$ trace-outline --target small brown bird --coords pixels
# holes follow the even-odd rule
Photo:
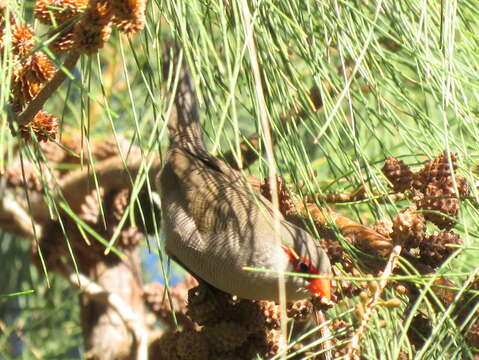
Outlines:
[[[305,231],[280,217],[279,235],[282,245],[278,247],[274,234],[274,221],[272,205],[268,200],[252,191],[239,173],[217,158],[207,152],[203,141],[194,91],[187,69],[183,66],[175,98],[176,116],[172,116],[168,124],[170,145],[165,164],[157,179],[157,187],[161,195],[162,209],[162,223],[166,240],[166,253],[197,277],[221,290],[246,299],[278,301],[278,272],[255,272],[243,270],[248,267],[278,271],[330,276],[331,272],[329,259],[316,240]],[[287,301],[295,301],[315,294],[329,299],[331,294],[331,280],[325,277],[311,278],[296,276],[287,276],[285,280]]]

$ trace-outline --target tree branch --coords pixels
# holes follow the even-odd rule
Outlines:
[[[43,88],[40,92],[33,100],[24,111],[14,118],[19,126],[24,125],[31,121],[38,111],[42,109],[45,103],[53,94],[65,80],[67,76],[67,72],[63,70],[68,70],[71,74],[80,56],[79,52],[71,51],[65,60],[62,67],[58,70],[56,74]]]
[[[0,199],[0,227],[5,230],[10,231],[28,238],[34,238],[36,233],[40,237],[43,230],[42,226],[35,224],[35,230],[33,229],[31,217],[25,209],[18,202],[13,199],[11,195],[3,194]]]
[[[77,273],[65,265],[60,270],[60,271],[64,277],[68,280],[70,284],[81,291],[90,298],[103,304],[109,306],[116,311],[125,324],[127,328],[131,331],[135,338],[138,345],[136,356],[136,360],[147,360],[148,338],[148,330],[129,305],[116,294],[108,292],[102,287],[81,273]]]

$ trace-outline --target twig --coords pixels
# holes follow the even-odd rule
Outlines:
[[[33,238],[35,233],[40,234],[42,233],[42,227],[37,224],[33,224],[36,227],[35,232],[32,226],[32,221],[30,216],[24,208],[16,201],[6,194],[4,194],[0,200],[0,228],[14,232],[28,238]]]
[[[102,287],[81,273],[77,273],[65,266],[61,270],[65,278],[75,287],[91,298],[104,304],[109,306],[116,311],[125,324],[127,328],[131,331],[135,338],[138,345],[136,353],[136,360],[147,360],[148,346],[148,332],[145,325],[140,320],[137,315],[126,302],[117,295],[118,294],[108,292]]]
[[[71,51],[68,55],[63,64],[62,68],[59,69],[56,74],[43,88],[40,92],[33,100],[24,111],[14,118],[18,125],[24,125],[31,121],[38,111],[40,111],[45,103],[65,80],[67,76],[66,70],[71,73],[73,70],[79,58],[80,54],[75,51]]]
[[[324,352],[323,357],[324,360],[332,360],[333,358],[332,352],[333,346],[331,341],[332,337],[331,331],[326,321],[326,316],[323,310],[317,308],[314,313],[315,317],[316,325],[318,326],[322,324],[323,325],[320,330],[321,336],[324,340],[323,347]]]
[[[294,207],[297,212],[286,216],[287,220],[291,221],[297,225],[302,226],[304,225],[302,221],[303,218],[310,218],[314,220],[317,225],[325,225],[331,221],[335,223],[341,233],[349,243],[373,254],[382,257],[387,257],[390,253],[393,246],[391,239],[385,237],[371,228],[360,224],[345,216],[335,212],[327,207],[321,207],[312,202],[294,201]],[[257,178],[251,175],[247,175],[246,178],[248,182],[256,192],[261,193],[261,181]]]
[[[306,203],[306,206],[303,202],[297,201],[294,204],[298,211],[298,215],[294,215],[297,217],[303,217],[308,218],[310,215],[314,221],[320,225],[324,225],[331,221],[335,223],[338,229],[348,242],[357,247],[381,257],[385,257],[389,255],[393,246],[391,240],[380,234],[374,230],[366,226],[360,224],[345,216],[335,212],[326,207],[320,207],[313,203]]]
[[[366,303],[366,307],[359,326],[351,340],[346,358],[355,360],[360,358],[358,354],[360,346],[359,342],[365,331],[368,322],[372,315],[374,309],[377,304],[384,289],[387,284],[389,278],[392,274],[395,268],[402,248],[399,244],[392,249],[388,262],[385,267],[378,286],[375,291],[371,299]]]
[[[306,197],[307,201],[323,201],[327,203],[344,203],[355,202],[374,199],[380,203],[389,202],[396,202],[401,201],[407,199],[407,195],[403,193],[385,193],[373,192],[372,196],[367,194],[364,190],[363,186],[361,186],[351,193],[344,193],[340,192],[321,195],[319,194]]]

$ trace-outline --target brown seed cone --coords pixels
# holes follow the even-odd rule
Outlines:
[[[29,70],[22,64],[18,64],[14,69],[12,78],[11,87],[11,92],[13,97],[13,101],[21,106],[30,102],[40,91],[42,87],[42,83],[28,79],[30,77],[26,75]]]
[[[71,29],[66,31],[60,34],[50,43],[49,48],[52,52],[56,54],[60,54],[68,51],[71,50],[74,44],[74,30],[73,28]]]
[[[216,324],[206,326],[203,330],[204,335],[207,337],[210,344],[216,351],[227,352],[235,349],[239,347],[244,344],[250,332],[243,326],[231,321],[223,321]]]
[[[454,185],[452,176],[444,177],[439,179],[435,180],[428,184],[429,190],[427,187],[425,190],[425,195],[438,196],[449,194],[452,195],[457,195]],[[455,179],[458,190],[460,196],[464,196],[468,195],[469,191],[468,186],[466,179],[461,176],[456,176]],[[435,195],[436,191],[440,191],[440,195]]]
[[[435,180],[428,184],[428,187],[425,188],[425,193],[437,191],[439,187],[442,195],[449,194],[457,197],[457,193],[460,196],[469,196],[469,187],[466,179],[462,176],[456,175],[455,180],[458,192],[456,193],[452,176],[445,177],[441,177],[440,179]],[[435,196],[441,196],[440,194]]]
[[[12,35],[12,51],[15,56],[22,57],[27,56],[32,50],[35,44],[34,38],[34,34],[33,30],[31,26],[27,24],[14,24],[11,29]]]
[[[25,59],[20,63],[15,66],[13,73],[11,87],[11,91],[13,98],[13,102],[20,105],[20,106],[29,103],[39,93],[42,88],[44,83],[49,80],[54,76],[56,69],[51,61],[42,52],[36,52],[35,54]]]
[[[139,230],[139,228],[135,226],[131,226],[122,230],[119,237],[119,244],[121,248],[126,249],[132,249],[140,244],[141,241],[145,238],[145,234]]]
[[[270,358],[274,356],[278,353],[280,346],[280,334],[279,330],[268,330],[266,334],[266,350],[265,354],[264,354],[266,358]]]
[[[147,1],[145,0],[111,0],[111,11],[114,16],[113,21],[119,30],[125,33],[133,34],[143,29],[145,24],[145,16]]]
[[[303,300],[300,300],[292,303],[288,303],[286,309],[288,317],[293,319],[296,321],[304,321],[308,320],[311,316],[313,309],[311,301],[307,299]]]
[[[344,254],[345,252],[339,241],[334,239],[325,238],[320,240],[321,247],[327,252],[328,257],[330,260],[331,264],[333,264],[344,261],[343,260]]]
[[[110,1],[106,0],[90,0],[89,6],[80,22],[76,24],[73,30],[73,37],[74,43],[80,53],[91,55],[93,54],[103,47],[110,37],[111,33],[111,20],[112,18]]]
[[[111,201],[111,208],[110,213],[112,218],[117,222],[121,220],[127,207],[129,203],[130,197],[130,188],[123,188],[114,194]]]
[[[237,315],[236,319],[243,325],[251,332],[261,331],[259,330],[265,329],[266,324],[263,310],[260,303],[258,301],[243,299],[239,301],[236,307]]]
[[[46,7],[50,6],[52,1],[50,0],[36,0],[35,8],[34,10],[34,14],[35,18],[39,20],[42,23],[47,24],[51,24],[51,20],[50,13],[50,11],[53,17],[53,15],[55,10],[51,10]]]
[[[79,52],[87,55],[91,55],[97,52],[108,40],[111,34],[111,26],[110,24],[100,27],[94,27],[87,21],[82,21],[75,25],[73,39],[74,37],[74,45]]]
[[[265,326],[269,329],[279,329],[280,325],[280,310],[279,306],[275,302],[269,301],[260,301],[258,302],[264,318]]]
[[[413,179],[411,185],[411,186],[413,190],[416,194],[416,196],[422,196],[422,194],[426,187],[428,183],[428,179],[424,177],[423,177],[421,172],[418,172],[413,174]]]
[[[263,331],[248,337],[247,341],[233,353],[236,357],[231,357],[234,359],[256,359],[257,355],[264,356],[268,351],[266,340],[267,336],[266,331]]]
[[[335,345],[335,346],[332,351],[332,353],[333,359],[337,359],[342,358],[340,359],[346,358],[347,354],[348,354],[349,348],[348,344],[343,344],[339,345]],[[338,341],[334,340],[333,343],[337,343]]]
[[[6,180],[7,184],[12,187],[25,187],[30,190],[40,192],[43,188],[41,180],[37,175],[33,166],[30,162],[24,162],[23,169],[23,173],[20,162],[16,162],[4,170],[6,171],[2,174],[2,178]]]
[[[171,288],[169,296],[166,291],[164,285],[157,283],[151,283],[143,286],[142,296],[147,307],[154,313],[157,320],[161,320],[165,328],[174,329],[177,323],[181,327],[183,331],[195,329],[199,328],[186,316],[186,301],[188,290],[188,288],[194,286],[191,276],[186,276],[184,280]],[[175,309],[176,323],[172,315],[172,309]]]
[[[209,359],[209,345],[207,340],[204,334],[193,330],[185,331],[180,333],[176,346],[176,351],[178,355],[181,360],[204,360]]]
[[[48,161],[52,162],[57,164],[62,162],[65,158],[65,151],[57,144],[51,142],[47,142],[45,143],[40,143],[40,147],[43,152],[43,154]]]
[[[201,303],[188,303],[187,308],[187,316],[193,321],[202,326],[217,322],[221,318],[215,303],[210,301],[206,301]]]
[[[278,195],[279,209],[281,213],[285,216],[295,213],[293,201],[289,192],[286,186],[286,184],[281,177],[277,176],[276,179],[276,187]],[[261,194],[269,200],[272,201],[271,187],[269,182],[269,178],[265,178],[264,182],[260,186],[260,190]]]
[[[248,331],[252,332],[261,331],[265,329],[274,329],[279,328],[280,314],[279,306],[271,301],[257,301],[242,299],[235,307],[235,311],[237,315],[233,318],[238,320]]]
[[[419,172],[415,174],[414,185],[415,188],[423,193],[429,183],[438,181],[445,178],[450,177],[452,173],[445,150],[441,155],[427,163]],[[451,154],[451,161],[453,170],[457,170],[457,165],[456,156],[453,154]]]
[[[57,24],[61,24],[73,17],[84,12],[85,8],[88,4],[88,0],[37,0],[34,12],[34,16],[41,22],[48,25],[52,25],[52,17]]]
[[[109,25],[112,19],[111,0],[90,0],[89,6],[85,13],[83,21],[87,23],[89,27],[94,28],[100,28],[105,27]]]
[[[469,186],[466,179],[464,177],[460,176],[456,176],[455,178],[458,191],[459,195],[465,197],[469,195],[470,191]]]
[[[156,342],[154,347],[155,349],[155,354],[159,354],[159,360],[181,360],[177,353],[177,345],[180,335],[178,332],[168,332],[163,334],[161,338]]]
[[[273,329],[262,331],[249,337],[247,341],[239,348],[236,350],[236,354],[242,359],[256,359],[258,354],[263,358],[268,359],[275,356],[278,352],[279,348],[280,333],[279,330]]]
[[[411,187],[412,182],[413,178],[413,173],[409,166],[405,164],[402,160],[399,160],[393,157],[387,158],[382,169],[382,172],[391,183],[395,191],[399,192],[403,192]]]
[[[31,58],[29,71],[27,71],[26,76],[31,78],[30,80],[40,83],[44,83],[51,80],[55,74],[57,70],[53,63],[44,53],[38,51],[33,54]]]
[[[83,203],[80,207],[80,212],[78,215],[78,217],[87,223],[91,225],[95,225],[99,223],[101,214],[100,207],[100,201],[103,201],[104,193],[104,187],[99,187],[98,189],[94,188],[89,194],[85,196],[85,199]]]
[[[452,185],[452,180],[449,178],[442,178],[429,184],[428,184],[424,193],[424,197],[417,202],[418,209],[436,211],[448,216],[448,217],[435,213],[424,212],[424,215],[426,219],[432,222],[440,228],[443,229],[450,229],[455,225],[459,210],[459,201],[454,193]]]
[[[125,139],[121,138],[118,144],[116,139],[106,139],[99,141],[95,142],[93,148],[92,152],[95,159],[100,160],[104,160],[119,154],[118,146],[123,150],[125,150],[123,146]],[[128,150],[128,148],[125,149]]]
[[[41,110],[35,116],[30,122],[20,127],[20,133],[23,138],[28,141],[31,140],[30,135],[30,128],[36,136],[38,141],[48,141],[50,137],[55,139],[57,132],[59,123],[58,119],[54,116],[45,111]]]
[[[418,213],[415,205],[411,205],[399,213],[393,222],[393,231],[391,235],[394,242],[403,246],[408,249],[417,248],[424,237],[426,225],[424,215]]]
[[[450,255],[456,251],[456,248],[445,246],[448,245],[462,245],[459,235],[452,232],[443,231],[432,235],[425,239],[423,241],[420,245],[420,255],[421,261],[433,267],[437,267],[441,265]]]
[[[388,238],[390,238],[393,231],[393,224],[391,220],[387,219],[378,219],[372,226],[373,230],[384,236]]]
[[[166,294],[164,285],[157,283],[149,283],[143,286],[143,293],[142,295],[146,305],[154,312],[159,311],[163,307],[163,303],[168,301]]]
[[[226,297],[215,296],[207,289],[202,286],[198,286],[188,290],[187,315],[190,319],[200,325],[207,325],[215,323],[219,320],[228,316],[228,312],[230,305]]]

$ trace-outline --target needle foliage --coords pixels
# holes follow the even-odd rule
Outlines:
[[[479,127],[479,7],[476,0],[427,1],[407,0],[278,0],[225,1],[149,0],[145,29],[133,38],[113,31],[111,39],[98,54],[82,57],[72,80],[65,82],[44,107],[59,117],[66,137],[70,129],[80,129],[84,140],[81,156],[89,152],[91,141],[122,137],[142,150],[146,166],[151,155],[164,152],[167,145],[166,119],[172,104],[165,95],[161,64],[166,41],[179,43],[189,64],[199,100],[201,117],[209,151],[220,157],[231,151],[240,160],[240,144],[253,133],[264,139],[261,117],[266,115],[274,140],[274,156],[278,173],[300,197],[351,192],[363,185],[374,195],[365,200],[336,204],[335,210],[368,226],[380,219],[393,219],[409,202],[383,199],[390,190],[381,169],[386,158],[393,156],[412,166],[418,166],[446,151],[457,155],[458,172],[470,183],[470,196],[462,201],[455,231],[463,241],[457,253],[435,272],[453,282],[458,290],[456,298],[446,307],[431,298],[432,277],[420,276],[403,258],[398,262],[419,292],[414,302],[400,295],[401,306],[392,308],[380,305],[373,313],[360,342],[360,352],[363,359],[397,359],[400,355],[416,359],[473,359],[477,350],[466,341],[464,330],[453,319],[454,310],[470,296],[467,280],[474,281],[479,270],[479,213],[477,192]],[[65,359],[82,357],[82,342],[75,293],[64,280],[52,278],[47,282],[48,266],[43,273],[29,263],[29,245],[5,231],[0,236],[0,295],[13,294],[0,299],[0,359]],[[4,51],[0,65],[0,122],[0,173],[7,169],[17,142],[9,130],[9,86],[14,64],[8,61],[10,48],[7,31]],[[354,323],[357,319],[354,309],[359,300],[351,297],[327,311],[328,319]],[[429,320],[430,334],[418,349],[407,334],[416,316],[426,313]],[[32,23],[33,1],[9,1],[14,17]],[[262,114],[249,48],[249,41],[255,44],[266,114]],[[263,178],[268,176],[268,163],[261,144],[258,161],[244,171]],[[33,143],[22,149],[23,157],[43,162]],[[149,252],[161,253],[161,237],[158,232],[145,247]],[[152,272],[169,275],[167,260],[161,260]],[[41,24],[36,24],[39,45],[48,38]],[[384,301],[399,296],[388,286],[382,296]],[[307,359],[309,355],[292,351],[289,356]],[[469,327],[477,315],[476,309],[470,312]],[[251,23],[244,19],[246,5],[251,15]],[[148,263],[145,272],[152,271]]]

